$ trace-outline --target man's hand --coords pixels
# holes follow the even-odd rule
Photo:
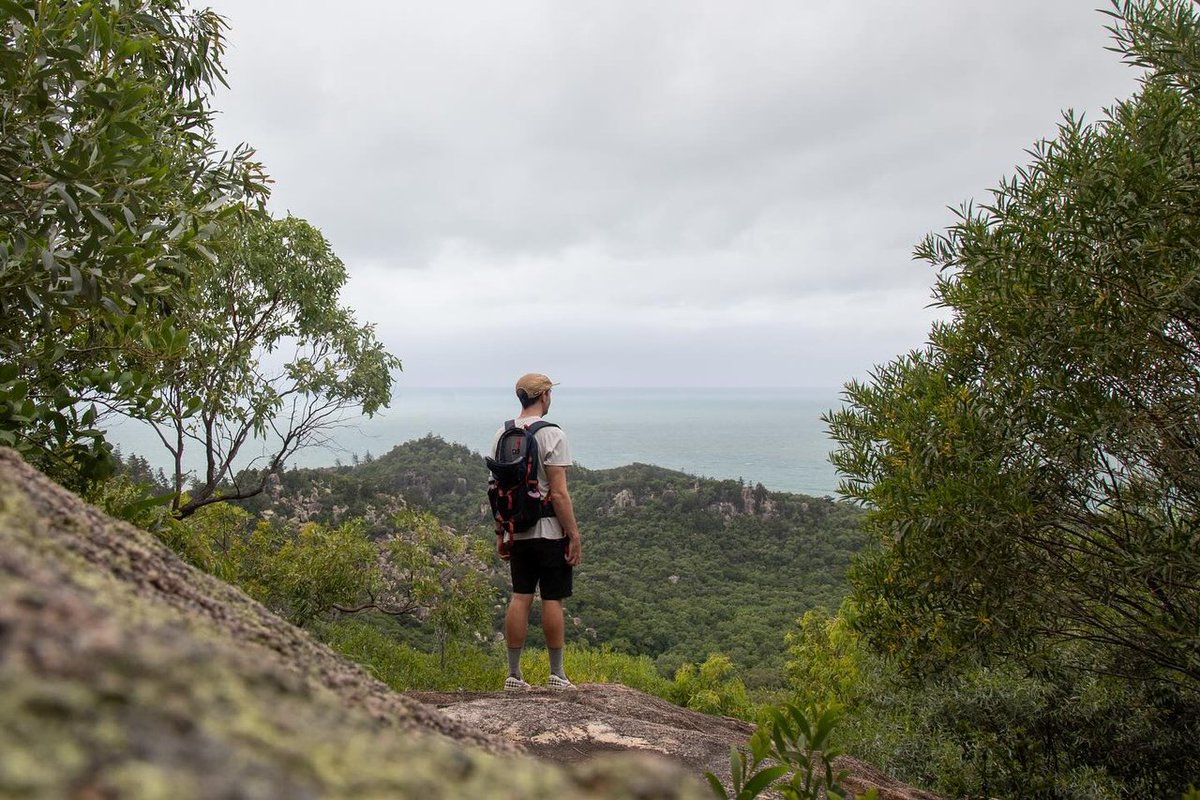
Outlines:
[[[566,562],[572,566],[578,566],[581,561],[581,539],[578,532],[567,533],[567,547],[565,556]]]
[[[510,550],[506,543],[505,539],[502,535],[497,535],[496,540],[496,550],[497,554],[502,560],[507,561],[510,559]]]

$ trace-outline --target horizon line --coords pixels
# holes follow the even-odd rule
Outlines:
[[[733,391],[746,390],[817,390],[821,391],[834,390],[840,391],[845,388],[845,384],[833,385],[657,385],[633,384],[620,385],[610,384],[575,384],[560,382],[555,387],[561,386],[574,389],[637,390],[727,390]],[[393,386],[393,391],[404,388],[417,389],[433,389],[492,390],[503,389],[508,392],[513,387],[506,385],[489,384],[483,385],[462,385],[428,384],[400,386],[397,381]]]

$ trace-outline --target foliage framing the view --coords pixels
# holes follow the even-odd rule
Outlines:
[[[189,259],[210,257],[204,243],[236,198],[265,198],[265,178],[246,147],[224,155],[215,148],[207,93],[222,80],[223,20],[211,11],[194,11],[182,0],[144,0],[140,2],[1,0],[0,23],[0,444],[14,445],[34,463],[63,480],[76,481],[104,474],[112,464],[88,401],[97,398],[128,408],[149,403],[154,376],[118,368],[115,354],[143,347],[178,353],[185,340],[162,317],[162,311],[186,294]]]
[[[1068,113],[1054,138],[1034,145],[1031,163],[1000,184],[987,204],[964,206],[955,225],[919,244],[916,255],[938,269],[936,300],[950,315],[932,329],[928,346],[876,369],[868,381],[848,384],[845,409],[828,415],[844,494],[865,504],[874,546],[852,572],[853,599],[832,622],[810,617],[793,637],[794,677],[808,680],[800,694],[850,702],[848,734],[858,756],[955,796],[1120,797],[1177,796],[1200,770],[1200,266],[1200,97],[1200,18],[1191,2],[1113,4],[1110,29],[1127,62],[1146,70],[1139,92],[1090,125]]]
[[[138,369],[161,376],[152,407],[132,413],[151,423],[172,460],[172,510],[181,518],[210,503],[254,497],[300,447],[327,442],[349,408],[357,408],[369,416],[391,401],[392,372],[401,362],[385,350],[370,325],[360,325],[337,298],[348,277],[345,268],[320,232],[300,218],[271,219],[245,212],[227,221],[212,242],[213,259],[195,260],[191,267],[191,292],[172,309],[172,320],[188,332],[187,348],[130,359]],[[188,488],[184,457],[197,451],[205,461],[201,476]],[[267,451],[247,467],[235,469],[253,441],[262,441]]]
[[[1115,105],[1100,123],[1088,125],[1068,114],[1056,138],[1036,145],[1032,163],[1001,183],[989,205],[963,208],[958,224],[920,244],[916,255],[938,268],[937,303],[953,312],[949,321],[935,325],[928,346],[877,369],[870,381],[847,386],[848,408],[829,416],[844,493],[864,503],[880,549],[858,565],[856,582],[861,624],[872,643],[914,667],[933,669],[964,655],[1005,653],[1035,659],[1041,648],[1086,641],[1114,654],[1102,667],[1136,681],[1154,679],[1200,689],[1200,249],[1200,108],[1193,88],[1200,76],[1196,12],[1189,2],[1120,5],[1112,30],[1130,60],[1150,68],[1136,97]]]

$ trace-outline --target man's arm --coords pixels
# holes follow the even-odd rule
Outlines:
[[[568,547],[566,557],[567,562],[573,566],[578,565],[581,560],[581,541],[570,495],[568,490],[565,466],[545,465],[546,476],[550,489],[550,498],[557,518],[568,540]]]

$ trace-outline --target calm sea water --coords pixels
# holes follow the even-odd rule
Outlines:
[[[613,389],[556,387],[549,419],[567,431],[575,461],[588,468],[609,468],[640,461],[711,478],[740,478],[775,490],[834,496],[838,479],[826,456],[834,448],[819,415],[839,404],[839,389]],[[326,466],[367,454],[382,455],[397,444],[432,433],[481,453],[487,447],[497,426],[520,411],[510,389],[455,389],[401,388],[395,391],[392,407],[372,419],[356,419],[334,434],[335,447],[313,447],[300,452],[292,461],[297,466]],[[112,426],[111,435],[125,453],[139,453],[156,466],[167,466],[165,452],[150,431],[128,422]]]

